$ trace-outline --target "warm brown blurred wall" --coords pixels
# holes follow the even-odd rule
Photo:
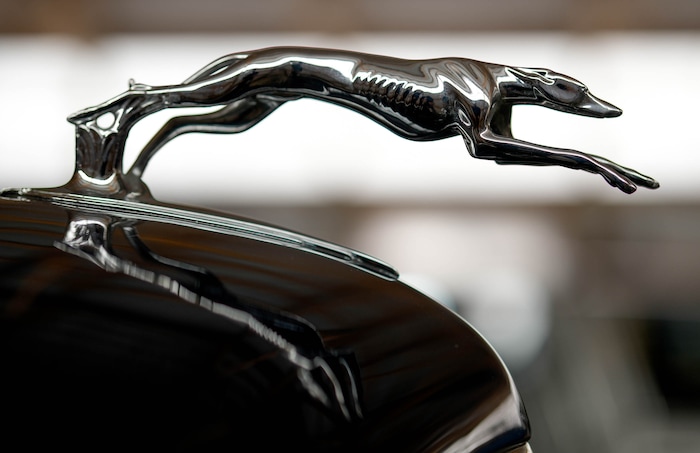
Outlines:
[[[139,32],[240,32],[315,31],[319,32],[400,31],[568,30],[572,31],[625,30],[687,30],[700,28],[700,2],[696,0],[434,0],[427,1],[413,0],[194,0],[0,0],[0,33],[69,33],[87,37],[108,33]]]
[[[277,224],[367,252],[396,266],[402,272],[430,271],[440,282],[449,266],[461,286],[448,288],[470,322],[480,329],[470,310],[477,304],[463,288],[480,286],[483,275],[507,275],[514,270],[527,276],[543,269],[532,281],[548,289],[547,338],[538,354],[514,374],[533,424],[533,450],[538,453],[695,453],[700,445],[700,259],[700,204],[693,193],[686,199],[625,205],[583,199],[561,204],[538,203],[509,205],[461,201],[394,203],[346,202],[341,198],[322,205],[233,205],[229,199],[206,206]],[[151,33],[314,32],[323,33],[435,31],[458,32],[553,30],[571,32],[700,30],[700,0],[138,0],[0,0],[0,36],[63,33],[89,40],[114,33]],[[688,153],[698,151],[697,140],[689,139],[685,147],[658,149],[658,168],[638,168],[655,176],[672,165],[687,166]],[[691,132],[670,114],[666,131],[660,118],[639,124],[639,132]],[[394,228],[420,218],[431,220],[399,231],[420,232],[406,241]],[[516,317],[496,305],[495,311],[503,322]],[[661,190],[674,189],[672,178],[661,180]],[[431,230],[437,218],[450,220]],[[446,247],[437,246],[451,240],[453,230],[457,239]],[[661,66],[664,78],[670,74],[668,67]],[[678,105],[678,99],[672,97],[667,106]],[[548,287],[555,276],[562,282]],[[378,225],[390,225],[383,230],[371,229]],[[655,42],[645,36],[644,46]],[[644,201],[647,194],[634,194]]]

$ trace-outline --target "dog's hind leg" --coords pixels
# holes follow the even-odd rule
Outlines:
[[[629,168],[624,167],[604,158],[574,150],[543,146],[521,141],[513,138],[498,136],[489,131],[481,134],[476,144],[475,157],[493,160],[500,164],[513,164],[543,166],[549,166],[553,165],[582,170],[601,175],[610,185],[619,189],[626,193],[631,193],[635,191],[638,185],[649,188],[656,188],[660,185],[653,179]]]
[[[141,177],[148,163],[155,153],[167,143],[178,136],[188,133],[197,132],[228,134],[243,132],[253,127],[287,101],[289,99],[260,95],[256,95],[240,99],[216,111],[207,114],[177,116],[168,120],[146,145],[139,154],[128,173],[137,177]]]

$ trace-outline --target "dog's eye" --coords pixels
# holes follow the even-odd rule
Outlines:
[[[563,102],[571,102],[576,101],[581,94],[580,90],[575,87],[563,82],[558,82],[554,85],[556,89],[554,95],[557,99]]]
[[[574,87],[568,84],[562,83],[561,82],[556,84],[557,88],[563,92],[573,94],[579,91]]]

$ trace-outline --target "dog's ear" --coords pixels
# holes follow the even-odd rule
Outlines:
[[[522,79],[528,79],[537,81],[546,85],[551,85],[556,82],[549,76],[551,71],[547,69],[543,68],[533,68],[511,67],[507,69],[518,77]]]

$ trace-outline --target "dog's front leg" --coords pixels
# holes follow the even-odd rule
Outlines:
[[[624,167],[604,158],[574,150],[544,146],[518,140],[513,138],[496,135],[490,130],[479,135],[479,139],[476,144],[475,157],[493,160],[500,164],[512,164],[546,166],[555,165],[574,169],[583,170],[601,175],[610,185],[619,189],[626,193],[631,193],[635,191],[638,185],[649,188],[657,188],[659,184],[655,180],[632,169]]]

